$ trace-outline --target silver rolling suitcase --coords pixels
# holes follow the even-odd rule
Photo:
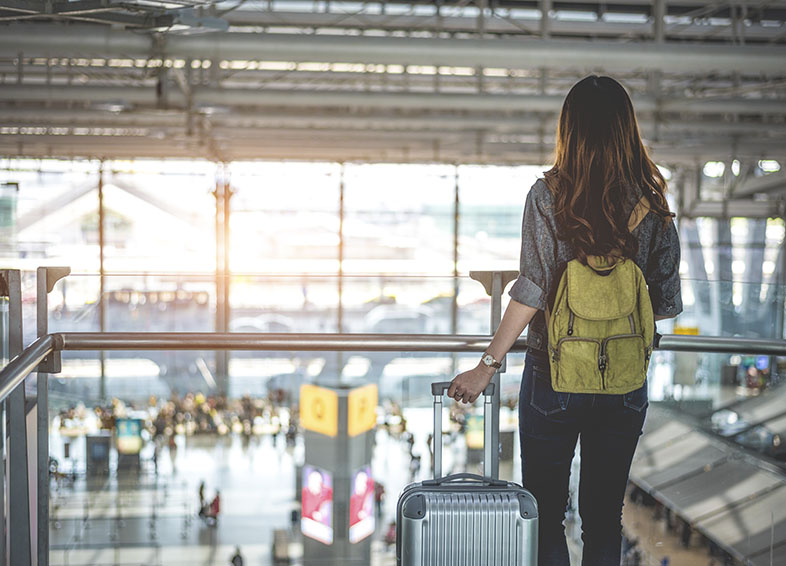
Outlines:
[[[432,383],[432,393],[434,397],[434,461],[435,479],[411,484],[403,490],[397,504],[397,532],[396,549],[398,566],[537,566],[538,518],[537,505],[533,495],[517,484],[488,477],[491,467],[492,458],[498,458],[498,451],[491,446],[491,407],[494,384],[490,384],[484,393],[484,476],[465,473],[441,477],[442,443],[442,397],[451,382]]]

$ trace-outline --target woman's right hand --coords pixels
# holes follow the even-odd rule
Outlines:
[[[473,403],[486,388],[491,380],[496,370],[492,367],[486,365],[479,362],[475,368],[460,374],[454,378],[448,391],[448,397],[454,398],[457,401],[469,404]]]

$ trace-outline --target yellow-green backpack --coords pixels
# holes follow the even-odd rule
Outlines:
[[[586,265],[575,259],[569,262],[559,282],[551,312],[547,314],[549,351],[552,385],[554,391],[576,393],[623,394],[640,388],[645,381],[654,338],[654,315],[644,275],[632,259],[609,260],[601,256],[588,256]],[[628,226],[631,233],[649,211],[647,199],[643,196],[631,215]]]

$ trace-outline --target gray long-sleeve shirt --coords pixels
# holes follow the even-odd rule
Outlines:
[[[568,261],[576,257],[574,249],[567,241],[559,239],[553,210],[553,196],[543,180],[539,179],[528,193],[523,216],[520,263],[520,273],[509,292],[510,297],[518,302],[539,309],[529,325],[527,336],[528,348],[545,351],[548,345],[544,313],[549,299],[549,293],[554,291],[558,282],[557,278],[563,271]],[[674,222],[664,223],[662,217],[650,211],[633,232],[639,243],[639,248],[634,260],[641,270],[647,283],[655,315],[673,316],[682,312],[682,305],[679,273],[680,257],[680,245]],[[631,190],[626,212],[631,213],[642,194],[641,190]]]

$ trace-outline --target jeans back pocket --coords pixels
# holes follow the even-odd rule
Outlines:
[[[543,415],[548,416],[566,410],[568,406],[570,397],[570,393],[555,392],[552,387],[549,370],[535,365],[532,370],[532,389],[530,401],[530,405],[537,411]]]
[[[643,386],[622,396],[624,406],[637,412],[642,412],[648,405],[648,401],[647,382]]]

